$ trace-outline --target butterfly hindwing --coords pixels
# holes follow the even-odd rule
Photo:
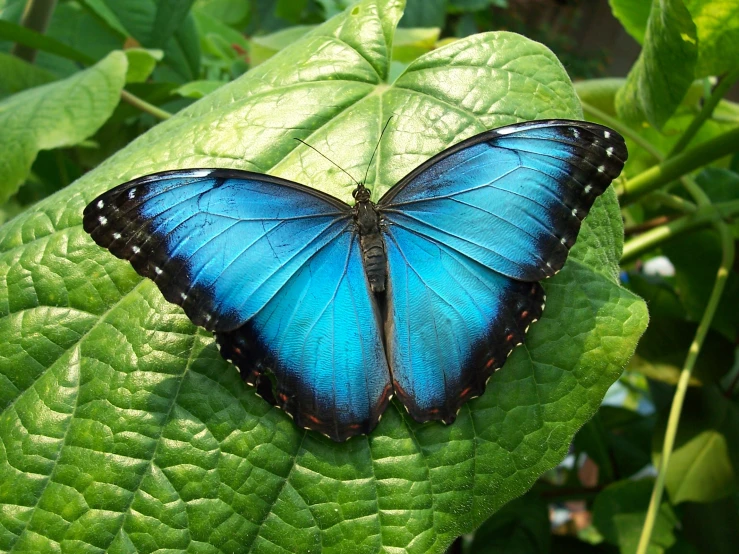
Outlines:
[[[223,356],[237,364],[247,382],[256,385],[262,396],[291,414],[298,425],[322,432],[335,440],[342,440],[360,433],[368,433],[374,428],[390,397],[392,389],[381,338],[377,312],[364,272],[357,235],[343,233],[306,263],[265,307],[240,329],[215,335]]]
[[[621,171],[627,155],[623,139],[616,133],[598,125],[564,120],[553,120],[517,124],[480,134],[441,153],[412,172],[388,192],[377,204],[388,221],[446,245],[496,271],[518,280],[537,281],[554,274],[562,267],[577,237],[582,219],[587,215],[595,200]]]
[[[385,329],[388,357],[396,392],[414,419],[421,421],[435,419],[451,423],[455,418],[458,410],[465,401],[481,394],[490,375],[503,364],[514,347],[522,342],[529,325],[541,316],[545,298],[541,284],[516,281],[489,269],[449,247],[399,227],[389,226],[385,234],[388,254],[389,278],[387,317]]]
[[[139,273],[154,280],[167,300],[182,306],[193,322],[210,330],[229,330],[240,326],[266,304],[298,269],[319,249],[347,230],[351,217],[349,206],[327,195],[322,195],[303,186],[265,175],[229,170],[204,169],[173,171],[150,175],[119,186],[101,195],[88,205],[84,213],[84,228],[100,246],[106,247],[115,255],[128,260]]]

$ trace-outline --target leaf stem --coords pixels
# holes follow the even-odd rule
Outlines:
[[[661,502],[665,484],[667,470],[674,444],[682,408],[693,368],[721,298],[735,256],[733,236],[728,226],[723,222],[716,225],[722,247],[722,259],[708,304],[699,324],[698,328],[679,378],[668,420],[658,472],[636,554],[646,554],[649,545],[657,514]]]
[[[155,106],[132,94],[124,89],[125,90],[121,90],[121,99],[131,105],[139,109],[144,112],[149,114],[160,120],[165,120],[171,118],[172,114]]]
[[[716,106],[732,86],[739,78],[739,66],[722,78],[714,89],[710,96],[704,103],[699,113],[694,117],[689,126],[671,150],[669,156],[672,157],[682,152],[697,133],[705,122],[712,114]]]
[[[739,126],[714,138],[701,143],[692,148],[648,169],[621,185],[619,192],[622,207],[632,203],[649,193],[709,163],[725,156],[739,151]]]
[[[659,190],[651,193],[646,199],[655,201],[666,207],[670,208],[683,213],[694,213],[697,209],[696,204],[678,196]]]
[[[609,114],[587,103],[580,100],[584,112],[600,120],[625,137],[629,138],[658,160],[662,160],[664,157],[653,145],[628,126]]]
[[[700,207],[696,212],[669,222],[649,230],[627,241],[624,245],[621,263],[627,263],[632,261],[665,241],[683,233],[714,223],[720,222],[724,218],[739,214],[739,199],[729,202],[713,205],[708,204]]]
[[[21,20],[21,26],[43,35],[47,30],[58,0],[27,0]],[[11,52],[15,56],[30,63],[34,63],[38,52],[38,50],[20,43],[15,43]]]

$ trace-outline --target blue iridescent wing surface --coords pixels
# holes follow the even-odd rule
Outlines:
[[[193,322],[215,332],[227,359],[232,359],[248,382],[257,385],[265,398],[283,407],[305,427],[316,429],[337,439],[346,437],[340,426],[356,426],[366,433],[375,424],[387,400],[390,383],[377,322],[377,311],[362,268],[349,205],[301,185],[265,175],[239,171],[202,169],[165,172],[136,179],[102,194],[85,208],[83,226],[96,242],[120,258],[127,259],[139,273],[155,281],[166,299],[181,306]]]
[[[549,120],[512,125],[477,135],[439,154],[415,170],[384,195],[377,205],[392,223],[449,246],[491,269],[518,280],[537,281],[554,274],[563,266],[570,248],[575,243],[581,223],[596,199],[620,173],[627,156],[624,140],[612,130],[592,123],[562,120]]]
[[[622,137],[602,126],[581,122],[554,120],[513,125],[478,135],[447,150],[420,166],[395,186],[379,202],[388,254],[388,288],[385,333],[389,364],[397,393],[415,419],[452,421],[464,400],[481,394],[492,371],[501,367],[513,348],[522,341],[527,327],[541,315],[545,298],[538,281],[554,274],[564,265],[570,248],[574,245],[582,222],[596,199],[620,172],[627,155]]]
[[[359,433],[368,433],[375,427],[391,396],[392,388],[381,336],[381,325],[365,274],[357,237],[350,233],[343,233],[309,260],[265,307],[240,329],[215,335],[222,355],[237,365],[247,383],[255,385],[263,396],[292,415],[299,426],[317,430],[340,442]]]
[[[424,421],[436,419],[451,423],[464,402],[481,394],[492,372],[501,367],[514,347],[522,342],[529,325],[540,317],[544,306],[544,291],[540,284],[513,280],[489,269],[449,247],[397,226],[389,226],[386,233],[389,273],[387,298],[386,347],[396,393],[414,419]]]

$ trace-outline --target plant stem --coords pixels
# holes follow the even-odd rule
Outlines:
[[[625,137],[629,138],[658,160],[662,160],[664,156],[650,143],[645,139],[629,127],[605,112],[597,108],[586,103],[581,100],[581,104],[584,112],[600,120]]]
[[[684,233],[713,223],[721,222],[722,218],[729,217],[739,213],[739,199],[719,204],[702,206],[694,213],[674,220],[647,231],[627,241],[624,245],[621,263],[627,263],[632,261],[667,240]]]
[[[673,147],[670,152],[669,157],[673,157],[683,151],[688,144],[692,140],[706,120],[711,116],[716,106],[732,86],[739,78],[739,66],[723,77],[715,88],[710,96],[704,103],[701,110],[691,122],[688,128]]]
[[[163,120],[169,119],[172,115],[172,114],[153,105],[136,96],[125,90],[121,90],[121,99],[126,102],[146,113],[148,113],[158,119]]]
[[[696,204],[678,196],[659,190],[651,193],[646,199],[658,202],[662,205],[683,213],[694,213],[697,209]]]
[[[739,151],[739,127],[700,144],[643,172],[625,183],[620,188],[620,199],[622,207],[632,203],[647,194],[697,169],[725,156]]]
[[[717,226],[722,246],[722,259],[708,304],[702,317],[679,378],[668,420],[658,472],[636,554],[646,554],[649,545],[657,514],[662,498],[668,465],[674,445],[681,412],[691,375],[694,366],[722,295],[724,287],[734,260],[734,243],[733,236],[729,228],[725,223],[721,222]]]
[[[21,25],[22,26],[42,34],[46,32],[55,8],[57,0],[27,0],[27,2],[22,16]],[[11,54],[30,63],[34,63],[37,54],[37,50],[19,43],[14,44]]]

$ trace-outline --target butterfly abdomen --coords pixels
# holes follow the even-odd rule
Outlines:
[[[384,241],[380,233],[379,216],[373,205],[370,201],[359,201],[355,208],[356,220],[359,231],[361,248],[365,270],[372,292],[384,292],[387,274],[387,258]]]

